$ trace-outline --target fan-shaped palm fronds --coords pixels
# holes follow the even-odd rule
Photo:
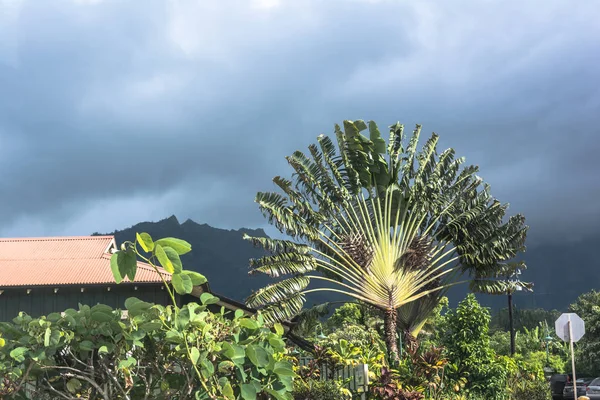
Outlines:
[[[393,355],[397,354],[396,335],[397,310],[420,298],[435,302],[436,294],[452,281],[443,279],[459,266],[481,282],[522,249],[526,230],[520,215],[503,223],[506,207],[491,197],[489,188],[477,175],[477,167],[460,168],[465,160],[456,157],[453,149],[437,154],[438,135],[432,134],[419,151],[418,143],[422,128],[418,125],[409,139],[405,138],[403,126],[399,123],[390,127],[390,141],[386,144],[374,122],[344,121],[343,128],[335,126],[337,146],[326,136],[319,136],[317,145],[309,146],[310,157],[298,151],[286,159],[295,172],[291,181],[277,176],[273,181],[282,193],[257,193],[256,201],[267,219],[283,233],[295,238],[298,242],[264,238],[247,238],[271,252],[268,256],[251,261],[251,273],[263,273],[283,280],[255,292],[247,299],[247,304],[261,309],[266,320],[290,319],[302,309],[306,295],[318,291],[330,291],[342,293],[385,311],[386,342]],[[418,325],[425,308],[403,314],[411,319],[410,324]],[[324,286],[312,287],[315,282],[323,282]],[[360,134],[368,128],[369,137]]]

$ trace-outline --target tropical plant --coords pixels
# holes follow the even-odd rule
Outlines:
[[[462,378],[466,378],[465,390],[471,395],[481,396],[488,399],[503,399],[506,395],[507,388],[506,384],[511,368],[514,363],[510,358],[498,359],[495,353],[490,346],[489,329],[490,314],[488,310],[480,305],[473,294],[469,294],[464,300],[460,302],[456,309],[449,310],[445,317],[445,333],[442,337],[442,343],[446,350],[446,356],[456,368],[451,368],[446,371],[447,376],[452,380],[457,381]]]
[[[585,321],[585,334],[577,344],[577,350],[576,359],[578,364],[577,371],[585,372],[595,376],[600,374],[600,292],[593,290],[579,296],[576,302],[570,305],[570,311],[579,315]]]
[[[293,181],[277,176],[272,180],[282,192],[257,193],[256,200],[262,212],[275,227],[295,240],[245,237],[272,253],[262,258],[250,260],[251,273],[263,273],[275,278],[289,277],[253,293],[246,301],[249,306],[260,308],[268,321],[277,321],[292,318],[302,309],[307,294],[319,291],[342,293],[379,309],[384,313],[386,345],[393,361],[398,361],[397,332],[398,310],[414,301],[434,295],[451,283],[460,266],[474,278],[479,289],[488,285],[501,289],[505,283],[496,279],[496,270],[506,268],[506,262],[522,250],[526,231],[523,217],[519,215],[504,221],[507,206],[492,198],[489,187],[476,175],[478,168],[474,166],[461,169],[464,159],[456,158],[453,148],[437,153],[438,136],[434,133],[419,152],[418,145],[421,129],[418,125],[406,144],[403,126],[399,123],[390,127],[390,141],[386,143],[374,122],[368,122],[369,137],[361,135],[368,125],[360,121],[344,121],[344,130],[336,125],[337,146],[325,135],[318,136],[318,145],[309,145],[310,157],[298,151],[286,159],[295,171]],[[405,325],[417,328],[422,325],[423,315],[429,315],[437,303],[436,297],[415,313]],[[310,281],[324,282],[322,287],[308,288]]]

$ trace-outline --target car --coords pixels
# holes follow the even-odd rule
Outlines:
[[[569,381],[569,376],[566,374],[553,374],[550,378],[550,384],[552,399],[555,400],[563,400],[563,390],[567,381]]]
[[[588,386],[595,378],[578,378],[576,382],[577,384],[577,398],[581,396],[586,396]],[[563,400],[569,400],[574,399],[573,386],[573,382],[567,382],[563,390]]]
[[[586,396],[590,398],[590,400],[600,400],[600,378],[595,378],[587,387]]]

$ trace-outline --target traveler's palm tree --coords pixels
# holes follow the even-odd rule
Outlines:
[[[295,173],[292,181],[277,176],[273,181],[283,193],[258,193],[256,200],[269,222],[293,240],[246,237],[269,251],[270,255],[251,261],[251,273],[263,273],[275,278],[287,277],[252,294],[246,301],[249,306],[260,308],[265,318],[272,321],[290,319],[301,311],[307,294],[319,291],[339,292],[384,311],[386,344],[393,360],[398,356],[397,335],[398,311],[416,301],[428,303],[415,313],[402,313],[416,329],[437,303],[438,293],[453,282],[454,274],[468,272],[480,290],[504,284],[494,273],[523,248],[526,231],[523,217],[516,216],[504,221],[506,206],[491,197],[489,189],[476,174],[477,167],[460,168],[464,161],[451,148],[438,155],[436,148],[438,136],[433,134],[419,152],[417,148],[420,134],[419,125],[406,144],[402,124],[391,126],[389,144],[383,140],[375,123],[368,123],[369,139],[360,133],[368,127],[363,121],[345,121],[343,130],[337,125],[335,129],[339,151],[328,137],[320,135],[318,145],[309,146],[310,158],[300,151],[287,158]]]

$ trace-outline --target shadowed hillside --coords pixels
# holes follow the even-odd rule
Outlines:
[[[145,222],[139,223],[129,228],[111,233],[115,236],[118,245],[127,240],[134,241],[136,232],[147,232],[155,239],[166,237],[175,237],[188,241],[192,246],[191,252],[181,257],[185,269],[196,271],[206,276],[213,290],[217,293],[238,300],[242,301],[254,290],[263,286],[269,282],[265,276],[248,276],[248,262],[250,258],[256,258],[264,255],[263,250],[254,247],[250,242],[243,240],[244,232],[250,235],[267,236],[262,229],[254,230],[250,229],[228,230],[215,228],[205,224],[199,224],[189,219],[181,224],[174,215],[166,219],[156,222]]]
[[[248,259],[264,256],[263,250],[254,247],[242,238],[244,233],[254,236],[267,236],[262,229],[251,229],[225,230],[188,220],[180,224],[175,215],[157,222],[143,222],[123,230],[114,232],[118,245],[126,240],[134,240],[136,232],[147,232],[154,238],[171,236],[183,239],[191,243],[193,251],[181,257],[185,268],[197,271],[205,275],[214,291],[228,297],[242,301],[253,291],[273,281],[261,274],[248,276]],[[523,280],[534,282],[534,293],[516,293],[514,297],[515,306],[522,308],[533,308],[542,307],[548,309],[566,310],[569,304],[575,301],[578,295],[587,291],[600,288],[600,265],[594,255],[597,234],[578,242],[568,243],[560,245],[541,245],[530,247],[522,257],[529,267],[523,274]],[[478,295],[479,300],[485,305],[497,309],[506,307],[506,296]],[[452,305],[463,299],[468,290],[468,284],[462,284],[450,288],[448,295]],[[340,300],[339,296],[316,294],[308,298],[308,304],[331,300]]]

